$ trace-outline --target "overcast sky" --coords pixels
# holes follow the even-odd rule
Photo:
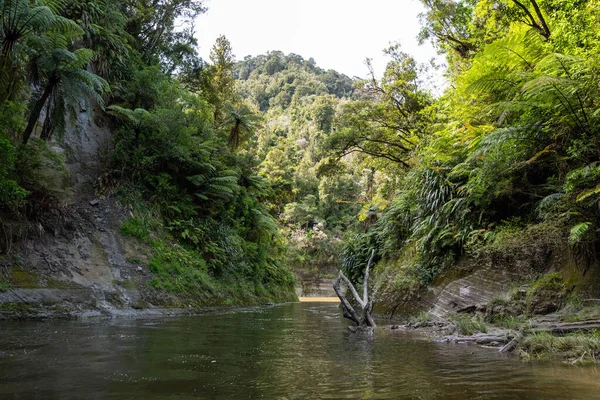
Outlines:
[[[376,71],[379,75],[385,67],[386,59],[382,52],[391,42],[400,41],[403,50],[413,55],[420,62],[428,62],[436,53],[430,44],[418,46],[416,37],[420,28],[418,17],[423,8],[417,0],[222,0],[207,0],[208,11],[196,20],[196,31],[202,57],[208,59],[209,52],[217,37],[222,34],[229,38],[238,61],[247,55],[258,55],[274,50],[299,54],[306,59],[313,57],[319,66],[325,69],[333,69],[351,76],[366,77],[367,71],[364,61],[366,57],[373,58]]]

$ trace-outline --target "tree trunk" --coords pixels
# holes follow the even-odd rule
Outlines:
[[[54,127],[54,125],[51,116],[52,112],[52,108],[53,98],[47,101],[45,116],[40,135],[40,138],[45,141],[50,140]]]
[[[29,116],[28,123],[22,136],[22,143],[26,145],[39,118],[42,109],[48,98],[52,92],[56,83],[54,80],[50,80],[46,86],[40,98],[36,102]]]
[[[341,270],[339,272],[338,277],[334,283],[333,287],[342,304],[343,313],[344,317],[353,321],[359,329],[376,327],[376,324],[371,315],[373,307],[373,301],[368,298],[368,286],[369,272],[372,262],[374,256],[375,250],[372,250],[365,272],[363,287],[363,296],[361,298],[354,286]],[[362,310],[360,315],[356,312],[354,308],[347,299],[342,291],[341,286],[342,280],[348,287],[348,288],[352,293],[356,301],[360,306]]]

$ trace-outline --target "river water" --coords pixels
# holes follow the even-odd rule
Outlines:
[[[592,368],[571,367],[562,363],[523,362],[514,356],[501,355],[494,349],[430,342],[409,334],[380,329],[371,337],[349,333],[335,303],[298,303],[201,316],[157,319],[25,322],[0,322],[0,399],[326,399],[600,399],[600,372]]]

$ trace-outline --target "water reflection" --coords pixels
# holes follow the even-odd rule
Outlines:
[[[200,317],[154,320],[122,320],[82,322],[1,323],[0,328],[0,399],[11,399],[283,399],[600,399],[600,374],[592,368],[574,368],[558,363],[524,363],[513,357],[502,355],[493,350],[428,342],[414,336],[379,330],[374,337],[357,335],[347,331],[336,304],[302,303]]]

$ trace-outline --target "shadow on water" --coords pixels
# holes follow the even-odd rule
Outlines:
[[[162,319],[94,321],[3,322],[0,326],[0,398],[7,399],[384,399],[600,399],[600,373],[594,369],[569,367],[561,363],[524,363],[513,357],[499,354],[493,349],[435,343],[407,334],[378,330],[374,336],[349,333],[335,303],[299,303],[262,308],[253,308],[215,315]]]

